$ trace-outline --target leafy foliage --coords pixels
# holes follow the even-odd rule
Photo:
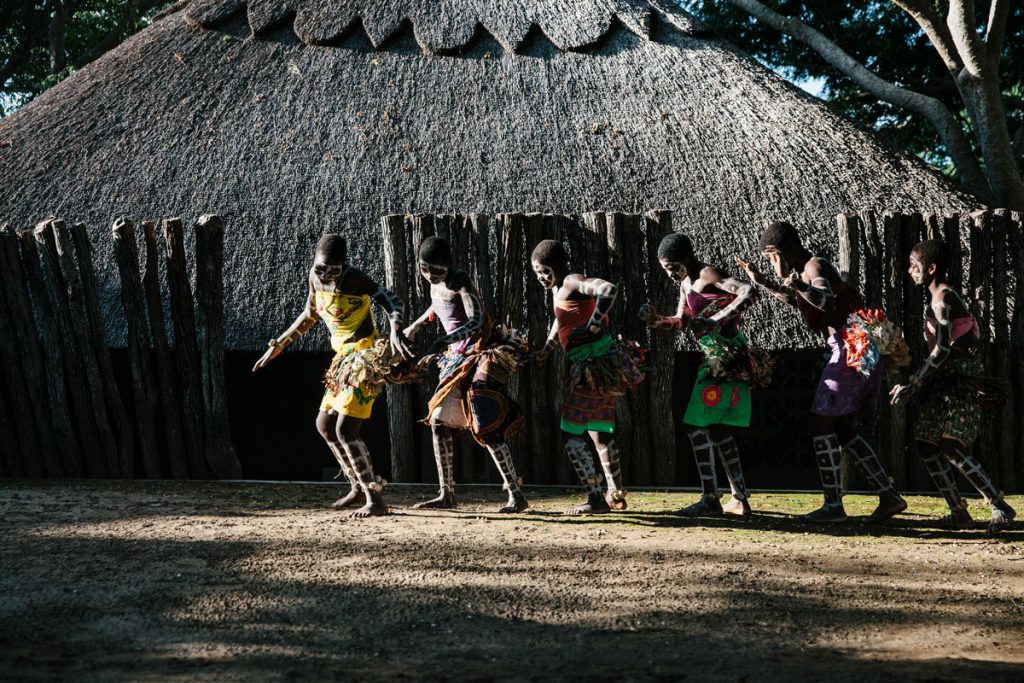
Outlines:
[[[724,0],[681,0],[681,4],[705,20],[726,38],[794,81],[822,79],[825,99],[838,110],[864,126],[875,130],[892,144],[952,173],[952,165],[936,132],[924,117],[876,99],[829,64],[802,42],[780,34]],[[877,75],[900,86],[937,98],[965,118],[954,81],[925,35],[909,15],[888,0],[853,0],[845,3],[832,0],[763,0],[765,4],[818,30]],[[1013,2],[1000,67],[1011,132],[1018,141],[1017,154],[1024,152],[1024,3]],[[980,11],[987,9],[987,3],[978,3]],[[979,15],[979,24],[984,26],[986,18]],[[937,5],[949,4],[936,0]]]

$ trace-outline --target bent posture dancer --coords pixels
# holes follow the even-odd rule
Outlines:
[[[830,356],[822,373],[811,409],[813,442],[824,492],[824,506],[805,517],[812,521],[838,522],[846,520],[839,474],[842,451],[846,450],[879,497],[879,504],[866,521],[870,523],[881,522],[906,509],[906,502],[899,496],[873,449],[857,431],[860,415],[872,412],[877,403],[882,371],[881,366],[866,377],[848,364],[843,332],[852,313],[864,308],[860,294],[845,284],[835,267],[824,258],[813,256],[802,244],[797,230],[787,222],[772,223],[763,233],[760,242],[761,253],[770,261],[777,276],[784,279],[781,285],[771,281],[752,264],[737,257],[737,263],[754,283],[767,289],[778,299],[797,308],[809,329],[818,333],[827,333]]]
[[[684,417],[701,480],[702,495],[699,501],[679,511],[685,516],[704,516],[725,514],[751,515],[738,447],[728,427],[749,427],[751,415],[750,363],[747,340],[739,328],[739,315],[755,301],[756,293],[752,285],[738,281],[695,257],[690,239],[682,234],[670,234],[659,244],[658,257],[663,270],[681,289],[676,315],[670,317],[660,316],[650,303],[641,308],[640,316],[650,329],[679,332],[688,327],[694,334],[705,353]],[[724,469],[730,485],[732,497],[725,505],[721,505],[715,462],[716,453]],[[729,355],[730,372],[724,377],[713,372],[708,356],[720,350]]]
[[[941,522],[950,529],[973,528],[973,520],[958,490],[951,463],[980,494],[991,509],[992,517],[988,529],[993,532],[1009,526],[1016,512],[1003,498],[980,463],[970,452],[970,446],[976,439],[982,417],[982,407],[978,400],[979,388],[986,383],[981,355],[978,351],[979,329],[976,321],[961,297],[947,282],[949,251],[943,241],[929,240],[916,245],[911,251],[909,273],[915,284],[928,290],[931,299],[925,310],[924,329],[930,353],[906,385],[895,385],[890,393],[894,404],[906,401],[914,394],[921,393],[921,409],[916,430],[918,447],[928,472],[952,511]]]
[[[425,239],[419,249],[419,272],[430,283],[431,306],[404,331],[410,339],[429,321],[435,318],[440,322],[446,334],[433,343],[429,355],[439,354],[440,384],[429,404],[429,414],[425,421],[432,429],[434,450],[440,486],[439,496],[415,507],[448,509],[457,507],[453,469],[454,452],[452,430],[468,429],[478,443],[487,449],[499,471],[508,495],[508,502],[498,510],[502,513],[520,512],[528,508],[507,441],[524,423],[520,408],[508,395],[506,385],[517,364],[520,349],[511,334],[497,327],[484,309],[468,274],[454,268],[450,244],[444,239],[432,237]]]
[[[305,307],[293,324],[280,336],[270,341],[268,349],[255,365],[252,372],[262,369],[289,345],[314,326],[317,320],[323,320],[330,334],[330,342],[336,356],[345,356],[371,347],[378,336],[370,305],[371,299],[384,309],[390,320],[390,343],[394,352],[405,358],[411,357],[402,329],[402,304],[394,293],[376,283],[362,272],[346,263],[347,253],[345,240],[338,234],[326,234],[318,242],[308,280],[308,294]],[[327,391],[322,400],[316,426],[351,485],[350,493],[331,505],[336,509],[360,505],[353,514],[356,518],[388,514],[382,495],[382,481],[374,475],[370,454],[360,435],[361,424],[370,416],[376,396],[376,389],[348,385],[335,392]]]
[[[546,239],[537,245],[531,256],[532,268],[541,286],[553,291],[555,319],[544,347],[534,355],[537,363],[543,363],[560,343],[571,365],[601,362],[615,352],[615,342],[607,331],[608,315],[617,295],[617,287],[610,282],[570,272],[568,254],[560,243]],[[565,451],[588,493],[588,502],[568,510],[566,514],[592,514],[626,509],[625,491],[621,488],[621,468],[614,436],[616,395],[613,387],[593,387],[581,382],[572,382],[563,399],[561,422]],[[587,442],[581,437],[588,435],[597,450],[607,484],[607,495],[602,495],[602,476],[597,474],[593,458]],[[569,378],[578,374],[570,367]]]

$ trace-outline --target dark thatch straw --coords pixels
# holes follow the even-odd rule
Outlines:
[[[836,213],[872,209],[966,212],[977,205],[915,159],[897,154],[708,31],[668,0],[196,0],[178,5],[151,26],[0,124],[0,218],[25,226],[51,214],[88,222],[98,249],[98,268],[107,311],[116,311],[116,269],[105,227],[118,215],[138,220],[216,212],[226,220],[227,348],[258,349],[299,311],[314,242],[322,233],[346,224],[351,260],[383,280],[379,216],[390,213],[540,211],[575,214],[591,210],[638,212],[660,207],[674,209],[676,228],[692,237],[698,258],[729,265],[735,253],[754,255],[760,231],[769,220],[786,219],[810,233],[810,244],[834,245]],[[766,297],[748,316],[752,323],[772,320],[772,330],[755,336],[764,347],[811,344],[794,315],[776,315]],[[123,346],[125,324],[110,316],[109,340]],[[325,335],[310,335],[316,348],[327,348]]]

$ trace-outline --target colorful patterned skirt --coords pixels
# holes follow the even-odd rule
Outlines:
[[[869,376],[865,376],[855,367],[851,367],[847,361],[847,349],[842,332],[838,330],[828,338],[827,362],[822,372],[810,412],[816,415],[837,417],[851,415],[865,408],[872,410],[876,408],[886,361],[885,355],[879,358],[875,367]]]
[[[351,359],[354,354],[372,349],[376,340],[376,336],[369,336],[356,342],[344,345],[337,351],[326,381],[328,386],[320,404],[320,410],[324,412],[333,412],[359,419],[366,419],[370,417],[374,402],[380,390],[377,386],[366,384],[337,383],[331,380],[333,370],[347,359]]]
[[[644,376],[643,364],[644,350],[634,343],[614,339],[608,334],[594,341],[571,348],[566,352],[569,364],[567,391],[563,397],[561,417],[561,430],[572,435],[581,435],[589,431],[611,433],[615,432],[615,411],[617,399],[640,384]]]
[[[468,430],[481,446],[497,445],[506,441],[524,426],[525,421],[519,406],[508,394],[507,383],[528,351],[525,341],[515,333],[499,327],[488,335],[487,341],[459,350],[459,345],[454,345],[438,359],[440,378],[438,387],[428,406],[428,417],[421,421],[428,424]]]
[[[951,357],[934,370],[921,396],[921,409],[915,430],[916,440],[937,444],[944,438],[950,438],[969,446],[977,438],[985,406],[989,404],[998,405],[1003,389],[998,382],[988,377],[980,354],[976,353],[966,357]]]
[[[683,419],[685,424],[696,427],[705,427],[713,425],[748,427],[751,419],[751,381],[757,371],[753,367],[758,361],[752,358],[746,337],[740,331],[733,337],[725,337],[716,332],[711,332],[698,339],[704,355]],[[769,366],[767,371],[769,378],[771,370]]]

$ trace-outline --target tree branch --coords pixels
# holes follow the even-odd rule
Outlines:
[[[914,20],[923,30],[949,71],[955,74],[963,67],[963,63],[957,51],[948,27],[942,23],[941,17],[936,13],[933,4],[919,0],[891,0],[895,5],[911,16]]]
[[[950,0],[949,9],[946,22],[957,50],[964,63],[964,67],[971,76],[981,79],[988,70],[989,61],[985,49],[977,32],[974,0]]]
[[[63,70],[66,64],[65,43],[66,9],[63,0],[51,0],[53,14],[49,28],[50,62],[50,72],[56,74]]]
[[[827,62],[880,99],[925,116],[936,129],[960,173],[965,186],[987,202],[991,196],[991,191],[977,158],[962,128],[945,105],[940,100],[917,93],[880,78],[870,71],[822,33],[795,19],[784,16],[766,6],[757,0],[727,0],[731,4],[743,10],[770,26],[803,42],[820,55]]]
[[[998,67],[998,61],[1003,50],[1006,28],[1009,15],[1009,0],[991,0],[990,9],[986,30],[985,43],[989,59],[996,69]]]

